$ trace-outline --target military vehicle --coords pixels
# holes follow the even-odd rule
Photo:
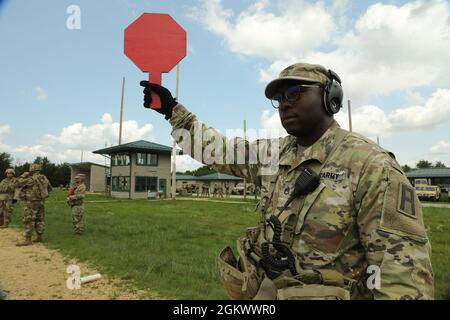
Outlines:
[[[236,186],[231,189],[231,194],[243,195],[244,193],[244,183],[238,183]],[[247,194],[253,194],[255,190],[255,185],[252,183],[247,183]]]
[[[439,201],[440,197],[440,189],[438,186],[426,185],[419,185],[415,187],[416,193],[420,200],[424,200]]]

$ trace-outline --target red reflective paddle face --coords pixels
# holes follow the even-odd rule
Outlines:
[[[133,61],[135,65],[145,72],[149,73],[149,81],[153,83],[161,84],[162,74],[168,72],[186,56],[186,32],[169,14],[144,13],[126,28],[124,34],[124,54]],[[161,103],[158,95],[152,94],[153,101],[149,107],[156,108],[161,108]]]

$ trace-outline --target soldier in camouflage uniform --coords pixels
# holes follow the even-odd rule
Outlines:
[[[75,175],[75,186],[72,194],[67,197],[67,201],[70,207],[71,206],[73,226],[74,226],[74,232],[76,235],[80,235],[84,232],[85,228],[83,221],[84,207],[84,201],[86,189],[85,183],[84,185],[85,176],[81,174]]]
[[[13,169],[10,168],[5,171],[6,178],[1,181],[0,186],[0,219],[3,223],[0,224],[0,228],[8,228],[10,222],[11,222],[13,210],[13,200],[15,189],[15,179],[14,177],[15,173]]]
[[[32,239],[33,228],[36,231],[37,237],[33,242],[43,242],[43,235],[45,228],[45,206],[44,208],[45,201],[52,189],[51,185],[45,175],[40,174],[41,166],[38,164],[30,164],[29,172],[25,172],[16,180],[16,186],[22,189],[22,195],[25,203],[23,219],[24,229],[24,236],[25,240],[22,242],[17,244],[17,246],[27,246],[32,244]]]
[[[300,63],[287,68],[266,87],[265,95],[278,107],[281,121],[289,136],[266,141],[279,144],[279,164],[277,173],[264,175],[262,164],[214,164],[216,170],[253,181],[261,190],[259,226],[247,229],[247,235],[237,242],[240,259],[236,260],[230,248],[222,250],[218,261],[220,278],[230,298],[237,299],[434,299],[433,273],[430,260],[431,248],[424,226],[421,206],[415,191],[392,154],[361,135],[341,129],[333,116],[342,104],[342,92],[336,93],[341,81],[337,75],[319,65]],[[151,101],[151,91],[156,92],[161,98],[163,108],[154,110],[165,115],[174,129],[185,128],[193,135],[197,121],[196,117],[174,99],[166,88],[144,81],[140,84],[145,87],[144,106]],[[317,173],[314,188],[298,196],[286,207],[287,202],[295,189],[297,179],[306,170]],[[235,140],[230,144],[227,138],[216,132],[224,141],[223,145],[235,152],[243,141]],[[213,129],[200,124],[202,132]]]

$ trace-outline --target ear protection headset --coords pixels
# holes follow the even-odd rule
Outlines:
[[[323,97],[323,104],[326,112],[331,115],[336,114],[342,106],[343,94],[343,90],[341,84],[341,80],[339,76],[332,70],[328,70],[328,77],[329,79],[327,83],[324,88]]]

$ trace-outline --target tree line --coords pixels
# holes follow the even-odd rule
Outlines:
[[[212,173],[216,173],[216,171],[209,166],[205,165],[195,170],[188,170],[184,172],[177,172],[177,174],[188,175],[196,176],[200,176],[207,175]]]
[[[3,174],[7,168],[13,168],[15,171],[16,177],[29,170],[30,163],[36,163],[40,164],[42,169],[41,172],[43,174],[48,178],[52,186],[57,186],[70,184],[70,176],[71,172],[69,163],[63,162],[65,163],[56,164],[52,163],[47,157],[36,157],[33,162],[17,163],[14,164],[14,160],[10,154],[4,152],[0,154],[0,172],[3,179]]]
[[[447,168],[445,164],[444,163],[440,161],[436,161],[434,164],[429,161],[425,160],[420,160],[416,163],[416,167],[414,168],[409,167],[411,166],[406,165],[402,166],[402,168],[405,173],[412,170],[416,169],[433,168]]]

